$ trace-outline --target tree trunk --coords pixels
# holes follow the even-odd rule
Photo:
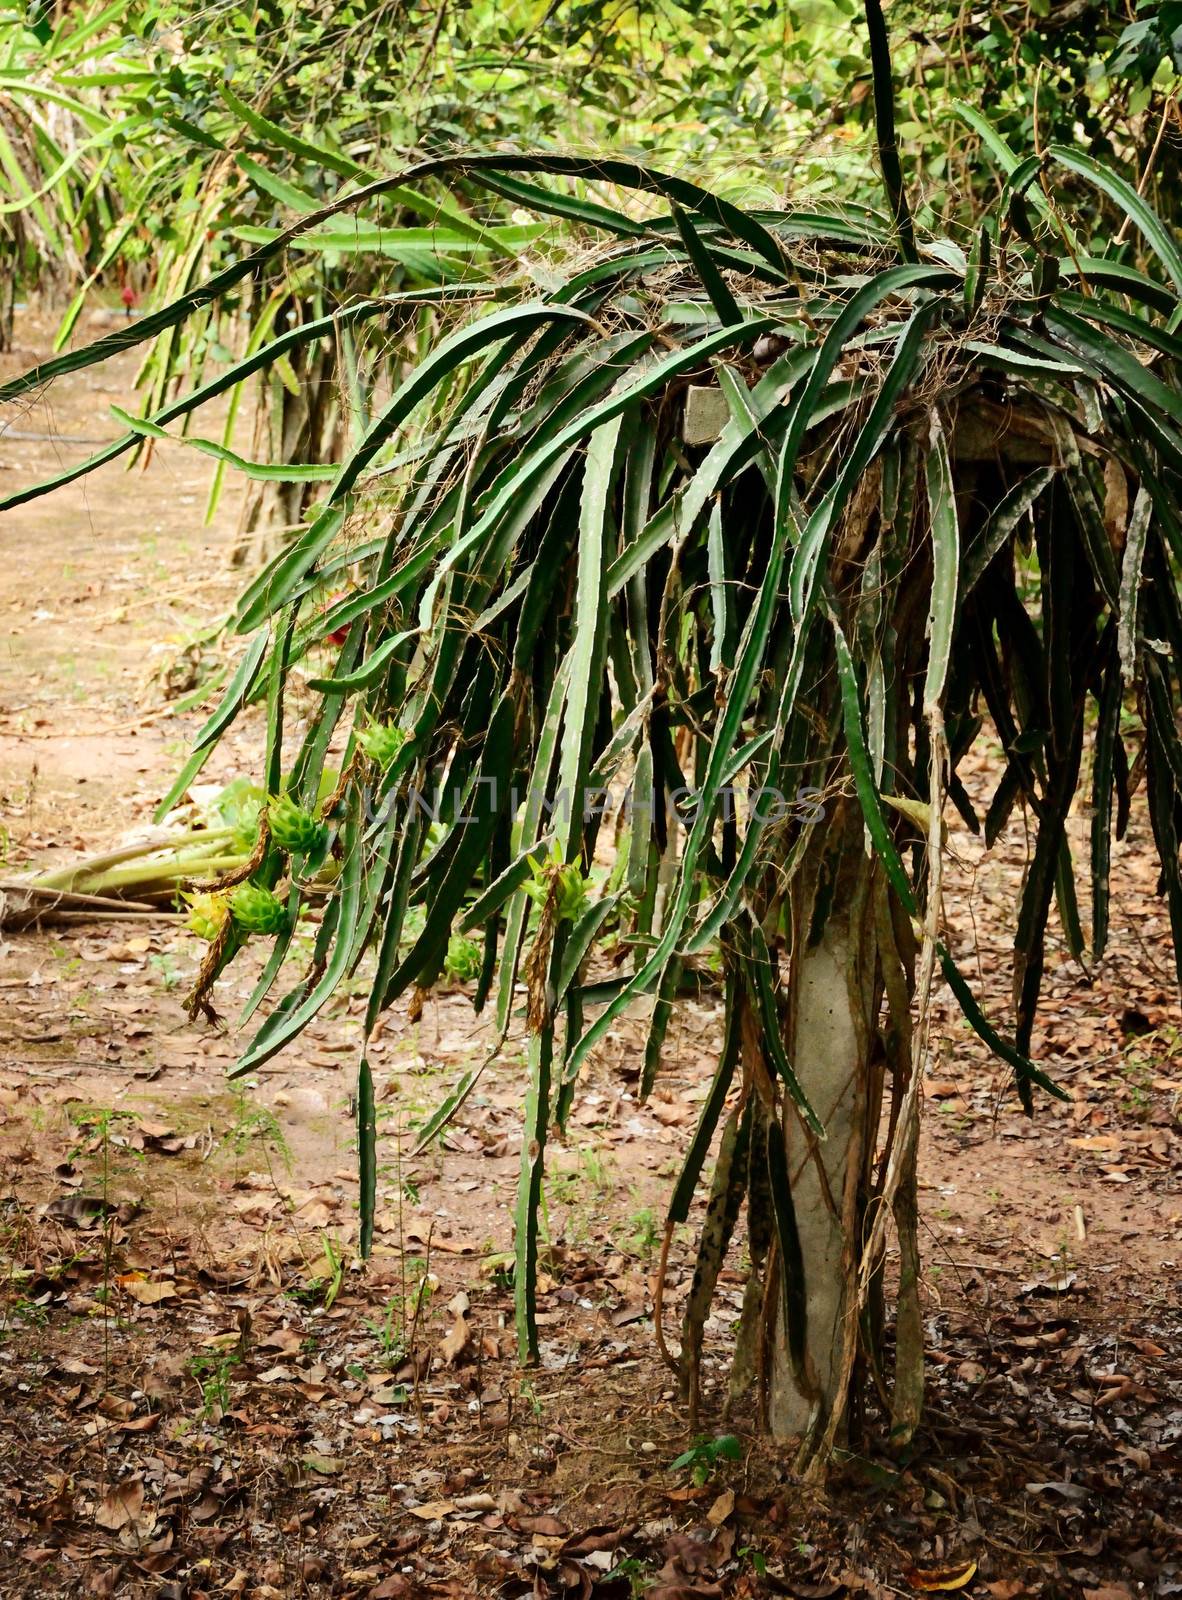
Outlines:
[[[785,1046],[804,1093],[825,1126],[826,1139],[816,1140],[789,1103],[782,1125],[800,1250],[801,1292],[805,1313],[803,1360],[793,1361],[785,1324],[785,1296],[776,1295],[767,1383],[767,1421],[773,1436],[802,1441],[802,1455],[826,1451],[841,1431],[857,1354],[859,1241],[882,1099],[881,1053],[876,1046],[882,986],[874,912],[874,858],[869,854],[857,802],[843,799],[816,831],[794,887]]]

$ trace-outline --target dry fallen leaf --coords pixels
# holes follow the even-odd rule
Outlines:
[[[458,1496],[455,1501],[458,1510],[481,1512],[495,1512],[498,1508],[498,1501],[486,1491]]]
[[[258,1341],[261,1348],[278,1351],[282,1354],[292,1355],[300,1353],[302,1343],[301,1335],[294,1329],[284,1327],[277,1329],[267,1336]]]
[[[553,1515],[544,1513],[536,1515],[520,1515],[516,1517],[514,1525],[524,1531],[543,1538],[565,1540],[569,1534],[569,1528]]]
[[[613,1552],[632,1530],[632,1524],[618,1525],[596,1525],[570,1537],[563,1548],[563,1555],[583,1559],[596,1552]]]
[[[160,1413],[147,1413],[141,1416],[116,1424],[125,1432],[147,1432],[154,1428],[159,1421]]]
[[[177,1293],[175,1285],[169,1282],[152,1282],[136,1276],[129,1276],[120,1279],[121,1285],[131,1298],[143,1305],[150,1306],[158,1304],[166,1299],[175,1298]]]
[[[447,1309],[455,1315],[453,1325],[443,1339],[440,1346],[440,1355],[445,1365],[452,1366],[467,1348],[471,1338],[471,1329],[466,1317],[470,1304],[468,1295],[461,1289],[450,1302]]]
[[[707,1511],[706,1516],[708,1522],[715,1527],[719,1527],[724,1523],[734,1510],[736,1497],[733,1490],[728,1489],[721,1493]]]
[[[470,1327],[465,1317],[460,1313],[440,1344],[440,1356],[445,1365],[450,1366],[456,1362],[467,1347],[470,1339]]]
[[[450,1500],[429,1501],[416,1506],[409,1506],[405,1507],[413,1516],[425,1521],[432,1521],[437,1520],[456,1511],[457,1507],[455,1502]]]
[[[1032,1296],[1054,1296],[1071,1292],[1076,1289],[1079,1274],[1065,1269],[1048,1271],[1045,1276],[1029,1281],[1018,1288],[1017,1293],[1020,1298]]]
[[[971,1581],[977,1570],[976,1559],[962,1564],[955,1564],[923,1570],[909,1567],[904,1574],[905,1579],[912,1588],[925,1592],[952,1591],[962,1589]]]
[[[692,1107],[685,1105],[654,1098],[649,1103],[649,1109],[658,1122],[665,1126],[680,1126],[689,1121],[693,1115]]]
[[[103,957],[108,960],[119,962],[134,960],[148,952],[152,946],[152,939],[142,937],[136,937],[125,941],[110,944],[103,950]]]
[[[95,1515],[95,1521],[99,1526],[116,1532],[139,1519],[144,1504],[144,1490],[142,1478],[133,1477],[109,1488],[102,1498]]]

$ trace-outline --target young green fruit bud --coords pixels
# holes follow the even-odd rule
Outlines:
[[[190,908],[186,926],[192,933],[208,941],[215,939],[223,926],[229,912],[226,896],[205,892],[198,892],[185,895]]]
[[[268,820],[272,839],[282,849],[291,854],[310,854],[324,843],[327,831],[309,812],[301,808],[287,794],[270,799],[268,806]]]
[[[482,951],[480,945],[461,934],[455,933],[450,936],[444,964],[444,971],[447,976],[460,983],[472,982],[479,976],[482,964]]]
[[[364,752],[384,770],[391,765],[406,741],[406,731],[393,724],[372,722],[368,727],[358,732],[358,742]]]
[[[558,921],[576,921],[585,908],[592,879],[584,877],[577,863],[563,864],[555,848],[547,862],[540,863],[532,858],[533,876],[521,886],[539,906],[546,906],[553,893],[554,911]]]
[[[584,878],[577,864],[562,866],[558,873],[557,892],[557,914],[560,921],[576,921],[585,907],[590,880]]]
[[[243,932],[276,935],[284,929],[287,919],[286,909],[282,902],[268,890],[258,885],[247,882],[236,887],[230,897],[230,910],[235,922]]]

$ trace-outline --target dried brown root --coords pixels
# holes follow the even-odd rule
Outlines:
[[[908,1148],[904,1153],[904,1165],[894,1199],[893,1210],[900,1251],[899,1282],[897,1294],[895,1379],[891,1403],[891,1443],[898,1448],[909,1443],[920,1420],[924,1391],[924,1343],[922,1310],[920,1302],[920,1256],[918,1238],[917,1173],[917,1127],[913,1122],[908,1129]]]
[[[688,1402],[691,1432],[696,1430],[698,1422],[701,1350],[705,1324],[745,1190],[751,1119],[746,1108],[735,1106],[724,1125],[706,1215],[701,1234],[693,1280],[684,1315],[682,1333],[682,1387]]]
[[[770,1256],[773,1239],[772,1209],[766,1152],[768,1109],[757,1095],[752,1101],[752,1127],[747,1184],[747,1219],[750,1271],[744,1293],[733,1356],[726,1409],[727,1416],[750,1390],[760,1375],[764,1337],[764,1312]]]
[[[683,1376],[681,1362],[670,1353],[666,1342],[663,1323],[663,1306],[669,1254],[675,1223],[669,1218],[666,1222],[654,1289],[654,1333],[658,1351],[666,1365],[680,1380]]]

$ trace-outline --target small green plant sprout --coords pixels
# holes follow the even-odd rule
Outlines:
[[[1152,1089],[1154,1070],[1152,1058],[1140,1047],[1148,1040],[1153,1040],[1155,1035],[1147,1035],[1128,1048],[1119,1073],[1125,1082],[1122,1097],[1126,1100],[1128,1109],[1135,1120],[1147,1121],[1152,1112]]]
[[[669,1471],[689,1470],[693,1482],[698,1488],[707,1483],[720,1460],[738,1461],[743,1453],[740,1442],[732,1433],[713,1437],[701,1436],[669,1465]]]
[[[218,1420],[229,1409],[231,1400],[231,1381],[234,1369],[241,1360],[241,1349],[236,1345],[228,1349],[218,1349],[200,1352],[191,1357],[188,1364],[188,1370],[197,1383],[201,1393],[200,1417]]]
[[[542,1401],[532,1383],[528,1378],[522,1378],[519,1383],[518,1390],[518,1395],[529,1407],[531,1412],[535,1419],[540,1419],[543,1414],[543,1406]]]
[[[19,1295],[5,1309],[3,1320],[0,1324],[0,1333],[7,1333],[9,1317],[27,1327],[44,1328],[50,1319],[44,1305],[23,1295]]]
[[[384,771],[391,766],[405,743],[407,735],[405,730],[390,722],[381,722],[371,718],[368,724],[357,731],[357,741],[364,753]]]
[[[617,1562],[608,1574],[605,1581],[610,1584],[612,1579],[628,1579],[631,1600],[639,1600],[652,1585],[654,1581],[647,1564],[635,1557],[625,1557]]]
[[[592,880],[584,875],[577,863],[566,864],[556,841],[544,862],[530,856],[533,877],[523,884],[524,891],[542,908],[550,901],[552,887],[554,894],[554,913],[557,921],[576,921],[584,909]]]
[[[638,1257],[642,1260],[650,1259],[654,1254],[660,1241],[661,1233],[655,1213],[651,1207],[644,1207],[634,1212],[630,1219],[631,1230],[626,1236],[624,1244],[629,1253]]]
[[[235,1117],[227,1133],[225,1141],[233,1152],[236,1164],[243,1159],[254,1142],[261,1144],[267,1163],[269,1174],[274,1184],[274,1174],[270,1167],[272,1153],[278,1155],[288,1173],[292,1171],[292,1154],[281,1125],[271,1110],[263,1106],[252,1105],[243,1086],[235,1093]]]
[[[767,1561],[764,1555],[756,1548],[752,1546],[744,1546],[738,1552],[739,1558],[747,1560],[756,1576],[763,1578],[767,1576]]]
[[[406,1260],[406,1279],[414,1285],[407,1294],[407,1319],[411,1320],[425,1312],[435,1291],[438,1287],[438,1279],[428,1271],[427,1261],[421,1257],[412,1257]]]
[[[479,976],[482,964],[483,954],[481,946],[466,936],[457,933],[450,935],[444,965],[445,975],[456,983],[465,984],[475,981]]]
[[[382,1364],[388,1367],[400,1365],[405,1353],[405,1306],[395,1297],[391,1297],[386,1306],[384,1316],[379,1319],[363,1318],[364,1325],[376,1340]]]
[[[489,1246],[484,1253],[480,1265],[480,1273],[488,1279],[495,1288],[503,1292],[511,1291],[513,1287],[514,1255],[512,1251],[495,1251]]]
[[[310,1270],[304,1282],[287,1290],[287,1295],[299,1304],[309,1307],[321,1307],[326,1311],[331,1309],[342,1287],[346,1265],[345,1253],[337,1242],[326,1232],[322,1237],[323,1254],[320,1262],[315,1264],[322,1270]],[[313,1262],[305,1256],[305,1264],[311,1268]]]
[[[180,973],[177,969],[171,953],[166,951],[161,953],[148,955],[148,966],[158,974],[166,991],[171,991],[177,987],[182,980]]]

